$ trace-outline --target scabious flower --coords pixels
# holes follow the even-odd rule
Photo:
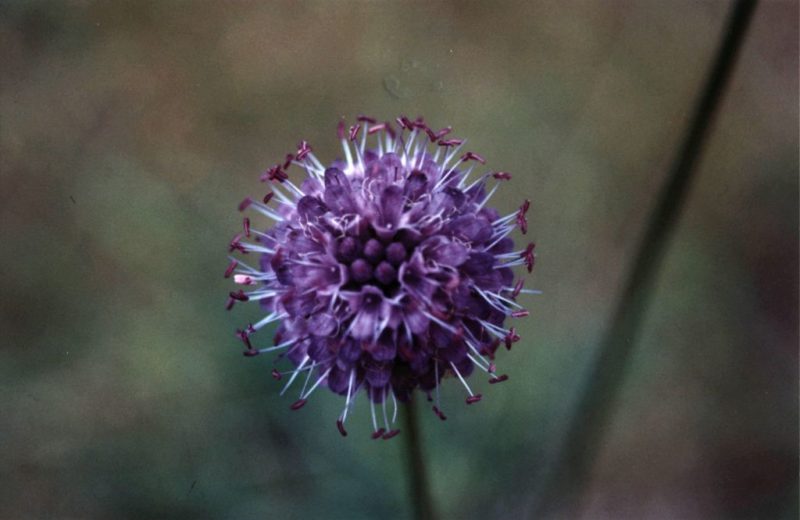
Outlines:
[[[512,267],[523,266],[531,273],[534,263],[534,244],[517,251],[509,235],[516,228],[526,234],[529,203],[526,199],[516,212],[503,216],[486,204],[501,182],[511,180],[508,172],[492,171],[471,178],[473,167],[486,161],[474,152],[460,153],[464,141],[448,137],[452,129],[431,130],[422,119],[397,118],[396,125],[362,116],[349,130],[342,121],[337,129],[345,158],[324,167],[306,141],[301,142],[296,152],[267,170],[260,180],[270,183],[270,190],[261,202],[247,198],[240,204],[239,211],[252,210],[275,223],[271,228],[260,232],[244,217],[243,231],[230,242],[230,251],[258,257],[251,263],[233,258],[224,275],[243,287],[230,293],[228,308],[238,301],[259,301],[267,316],[237,332],[247,357],[277,351],[293,365],[289,371],[272,370],[276,379],[287,378],[283,393],[299,378],[304,382],[292,409],[300,409],[315,390],[323,386],[346,398],[336,424],[342,436],[347,434],[344,424],[359,392],[367,395],[372,418],[373,438],[390,438],[400,432],[389,424],[387,400],[394,402],[391,424],[395,422],[398,401],[407,402],[416,387],[436,402],[432,409],[443,421],[438,389],[444,377],[452,375],[466,388],[468,405],[482,399],[466,382],[476,367],[487,374],[492,385],[508,378],[497,374],[493,358],[500,344],[508,349],[521,338],[514,327],[505,327],[506,319],[526,317],[528,313],[516,300],[520,293],[535,293],[514,280]],[[273,346],[259,347],[253,334],[277,321]],[[298,185],[289,178],[288,169],[293,165],[303,169],[307,177]]]

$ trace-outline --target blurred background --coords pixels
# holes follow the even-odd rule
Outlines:
[[[424,412],[421,419],[434,496],[443,518],[530,518],[548,468],[610,317],[650,210],[681,139],[719,40],[730,4],[722,1],[619,1],[609,2],[300,2],[276,1],[0,2],[0,519],[102,519],[409,518],[403,442],[370,442],[367,410],[358,407],[346,439],[333,426],[342,401],[322,391],[300,412],[291,413],[267,357],[244,359],[232,331],[258,315],[253,305],[225,313],[227,244],[242,222],[236,207],[242,197],[263,195],[258,175],[306,138],[324,161],[336,157],[335,126],[340,117],[422,115],[435,127],[450,125],[495,167],[515,175],[493,200],[507,211],[531,198],[531,233],[540,255],[530,285],[544,292],[528,301],[532,314],[522,326],[523,341],[498,359],[511,381],[491,388],[479,377],[473,385],[486,396],[479,406],[465,407],[458,385],[444,386],[445,423]],[[580,502],[581,519],[798,518],[798,3],[765,1],[758,8],[669,251],[616,409]]]

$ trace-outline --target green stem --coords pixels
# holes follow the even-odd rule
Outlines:
[[[415,401],[413,397],[409,402],[402,406],[405,425],[405,430],[402,435],[405,439],[406,453],[408,465],[410,498],[413,506],[415,520],[435,520],[436,516],[431,496],[421,444],[421,440],[416,413]]]
[[[708,131],[724,93],[756,4],[756,0],[738,0],[732,9],[718,52],[711,68],[684,139],[648,222],[610,327],[600,347],[596,360],[564,437],[564,441],[538,507],[542,517],[556,513],[566,518],[574,517],[581,495],[613,410],[645,313],[653,280],[685,202]]]

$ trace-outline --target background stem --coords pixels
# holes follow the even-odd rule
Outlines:
[[[410,497],[413,507],[415,520],[435,520],[436,516],[431,496],[421,444],[421,439],[416,414],[415,398],[411,398],[409,402],[402,406],[405,425],[403,436],[405,440],[406,454],[408,464]]]
[[[738,0],[732,9],[719,48],[696,106],[694,114],[655,207],[648,221],[610,327],[607,332],[565,435],[563,443],[549,480],[545,482],[544,491],[538,510],[543,515],[559,512],[560,517],[575,518],[586,480],[601,446],[601,440],[614,409],[615,404],[648,302],[650,288],[684,204],[706,136],[729,79],[757,0]]]

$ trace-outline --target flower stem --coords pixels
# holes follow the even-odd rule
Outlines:
[[[720,45],[695,108],[693,117],[648,222],[610,326],[599,348],[596,360],[578,400],[576,409],[566,429],[563,443],[551,471],[552,475],[545,475],[543,494],[537,508],[542,517],[556,513],[566,518],[576,517],[583,490],[614,408],[625,373],[635,345],[649,298],[651,286],[685,202],[707,134],[724,93],[756,4],[756,0],[738,0],[733,7],[724,30]]]
[[[436,516],[431,496],[421,444],[419,428],[416,413],[415,399],[413,397],[402,407],[405,423],[404,434],[409,476],[409,492],[413,507],[415,520],[435,520]]]

